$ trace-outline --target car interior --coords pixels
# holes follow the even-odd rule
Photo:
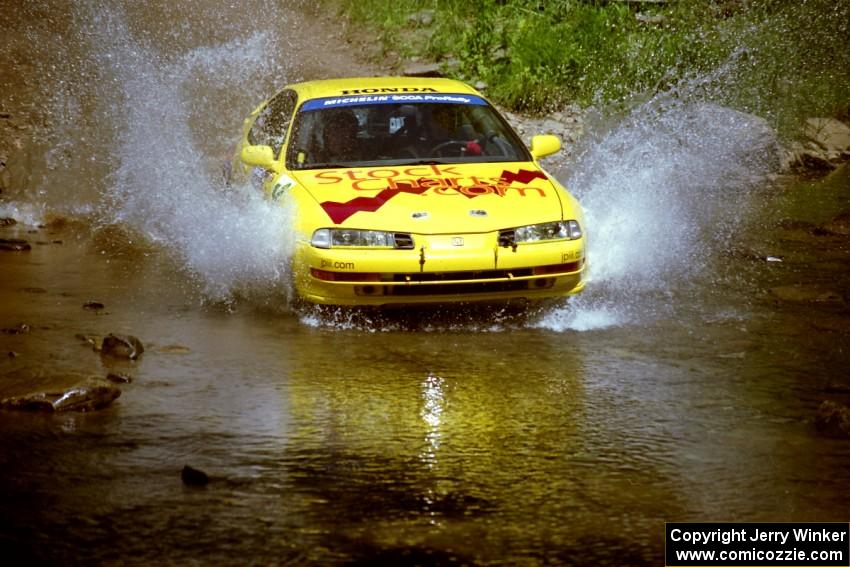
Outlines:
[[[524,148],[517,146],[519,142],[492,110],[487,106],[438,103],[416,104],[380,104],[313,110],[299,113],[293,131],[288,160],[295,169],[303,169],[330,165],[369,164],[415,160],[446,160],[452,163],[468,161],[482,162],[496,158],[500,161],[517,161],[526,159]],[[347,155],[333,151],[332,136],[356,136],[357,153]],[[339,127],[341,113],[348,113],[356,118],[357,126],[355,133]]]

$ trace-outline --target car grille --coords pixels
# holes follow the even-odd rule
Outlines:
[[[529,282],[521,281],[467,283],[453,284],[449,283],[424,286],[385,286],[385,295],[403,296],[448,295],[454,294],[461,295],[472,295],[480,293],[515,291],[525,290],[529,288]],[[553,284],[547,281],[549,288]]]
[[[389,273],[369,273],[333,272],[310,267],[310,273],[314,278],[329,282],[351,285],[355,294],[359,296],[389,296],[416,297],[448,295],[463,296],[472,296],[489,293],[533,291],[541,291],[552,288],[561,276],[580,271],[584,263],[584,259],[568,263],[504,270],[488,270],[453,272]]]
[[[456,272],[416,273],[402,274],[404,273],[385,274],[392,277],[391,281],[385,279],[382,281],[410,282],[411,283],[422,282],[445,281],[472,280],[495,279],[530,276],[533,275],[533,268],[521,268],[523,269],[503,270],[491,270]]]
[[[580,261],[562,264],[507,270],[490,270],[436,273],[366,274],[359,280],[355,274],[346,274],[344,281],[360,284],[353,287],[356,295],[379,296],[397,296],[466,295],[473,296],[478,294],[532,290],[545,290],[554,286],[560,274],[572,273],[580,270],[584,262]]]

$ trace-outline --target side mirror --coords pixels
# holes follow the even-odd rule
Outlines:
[[[558,152],[561,148],[561,143],[558,137],[554,135],[534,135],[531,140],[531,154],[535,160]]]
[[[247,146],[242,149],[240,153],[240,159],[249,166],[257,166],[268,170],[279,171],[279,166],[275,159],[273,150],[270,146],[264,145],[257,145],[253,146]]]

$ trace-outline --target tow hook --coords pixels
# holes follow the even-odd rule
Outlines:
[[[419,261],[420,269],[420,273],[424,271],[424,266],[426,261],[425,256],[425,248],[423,245],[420,249],[420,257]]]

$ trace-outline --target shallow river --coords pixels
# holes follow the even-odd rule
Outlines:
[[[0,230],[0,238],[27,238],[30,252],[0,252],[0,327],[29,324],[29,334],[0,334],[0,397],[69,386],[85,376],[122,370],[134,378],[114,404],[95,413],[0,413],[0,547],[49,563],[370,564],[662,564],[664,521],[846,521],[850,504],[850,443],[818,435],[812,420],[822,400],[850,402],[849,239],[812,230],[850,206],[850,174],[846,167],[818,180],[742,179],[715,173],[753,168],[747,151],[729,154],[738,134],[699,126],[699,145],[671,154],[667,136],[624,125],[610,131],[640,142],[641,155],[606,161],[606,141],[590,147],[583,162],[553,169],[576,190],[588,210],[592,277],[585,294],[569,301],[518,312],[459,309],[390,313],[292,311],[276,263],[287,253],[269,242],[285,233],[285,219],[266,205],[220,196],[197,163],[226,137],[196,135],[235,127],[259,92],[242,93],[239,111],[226,114],[218,92],[209,101],[230,124],[206,124],[194,114],[179,119],[191,89],[215,90],[202,78],[171,88],[165,80],[208,52],[155,71],[146,67],[124,40],[111,53],[142,69],[134,79],[119,67],[97,67],[125,88],[121,127],[100,135],[114,140],[114,165],[95,164],[57,191],[7,197],[0,210],[20,223]],[[111,332],[138,335],[147,350],[136,363],[104,359],[75,334],[102,336]],[[93,207],[59,213],[72,221],[48,222],[63,193]],[[183,485],[181,471],[185,463],[208,472],[212,482],[201,488]],[[794,300],[770,290],[793,284],[820,285],[815,296]],[[229,44],[224,54],[248,66],[255,47]],[[83,134],[102,131],[91,127],[59,135],[74,148]],[[676,127],[675,147],[687,147],[694,132]],[[158,167],[183,148],[181,167]],[[106,304],[102,311],[82,309],[89,299]],[[114,38],[122,32],[113,20],[103,32]],[[47,159],[42,188],[57,167]],[[108,181],[97,181],[100,166],[112,171]],[[135,114],[159,107],[164,117]]]
[[[0,293],[4,326],[26,321],[33,329],[26,335],[0,335],[0,350],[20,355],[0,361],[3,395],[69,380],[66,376],[126,371],[135,378],[115,404],[94,414],[0,414],[0,513],[4,542],[41,559],[148,563],[156,559],[317,563],[412,558],[490,563],[584,562],[658,564],[665,520],[847,520],[850,444],[817,436],[811,421],[820,401],[850,397],[847,314],[836,305],[777,304],[764,290],[786,282],[823,280],[847,294],[845,239],[842,265],[812,256],[810,239],[802,246],[759,236],[762,245],[785,250],[783,264],[726,257],[743,277],[720,290],[707,286],[643,299],[673,306],[660,317],[614,323],[583,331],[553,327],[552,319],[572,305],[523,314],[445,313],[340,316],[289,312],[284,297],[203,307],[164,254],[108,249],[75,228],[44,228],[31,235],[19,227],[3,231],[31,239],[31,253],[3,253]],[[74,334],[133,333],[148,346],[138,362],[120,364],[103,359]],[[185,487],[179,475],[184,463],[207,471],[214,480],[205,488]],[[786,187],[787,198],[829,186]],[[90,298],[106,303],[105,313],[81,309]],[[847,173],[835,177],[846,196]]]

